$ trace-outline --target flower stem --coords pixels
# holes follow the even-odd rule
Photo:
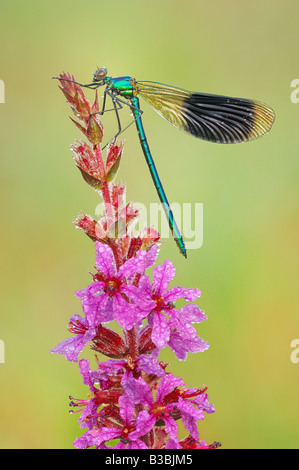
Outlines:
[[[126,340],[129,352],[129,354],[133,361],[134,361],[138,358],[139,354],[139,337],[138,333],[137,328],[135,325],[131,330],[128,331],[124,330],[126,336]]]

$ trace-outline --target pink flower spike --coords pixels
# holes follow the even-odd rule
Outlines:
[[[79,85],[72,74],[61,74],[58,78],[61,89],[70,106],[75,118],[71,118],[83,136],[71,146],[75,163],[84,179],[101,199],[96,219],[82,212],[74,219],[74,226],[84,232],[95,246],[95,266],[91,270],[91,280],[86,287],[77,290],[76,295],[81,300],[83,315],[74,314],[69,320],[68,327],[71,336],[59,343],[51,352],[63,355],[69,361],[78,363],[78,368],[87,391],[86,396],[76,398],[70,397],[71,414],[79,416],[78,423],[84,434],[75,440],[74,446],[79,449],[95,448],[100,450],[123,449],[155,449],[163,451],[170,449],[214,449],[221,445],[216,441],[211,444],[199,439],[198,424],[206,415],[215,411],[214,405],[208,401],[207,386],[189,388],[182,379],[171,374],[171,365],[158,358],[162,349],[171,348],[173,360],[185,360],[189,354],[206,350],[210,345],[198,336],[196,324],[208,319],[195,303],[201,292],[196,288],[188,288],[172,285],[177,270],[171,260],[163,259],[160,265],[156,265],[158,254],[162,245],[160,233],[152,226],[146,226],[139,231],[141,209],[137,209],[134,203],[126,200],[126,184],[115,180],[123,157],[124,144],[110,141],[104,154],[101,144],[103,137],[102,111],[107,111],[99,101],[97,88],[102,85],[113,93],[117,79],[110,77],[106,68],[102,67],[97,69],[89,85]],[[177,430],[183,431],[183,425],[188,433],[179,440]],[[88,94],[95,92],[94,102],[85,97],[85,88]],[[138,92],[138,82],[131,78],[132,88]],[[85,354],[87,345],[91,350],[86,358]],[[119,88],[120,98],[126,99]]]

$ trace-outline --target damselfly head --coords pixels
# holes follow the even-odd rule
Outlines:
[[[106,67],[101,67],[96,70],[93,76],[93,81],[96,82],[100,82],[104,80],[106,78],[108,71]]]

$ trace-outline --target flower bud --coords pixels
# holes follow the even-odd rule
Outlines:
[[[117,173],[120,164],[120,160],[122,155],[123,149],[123,142],[119,145],[111,144],[108,150],[108,154],[106,164],[106,173],[107,181],[110,181],[114,179]]]
[[[147,326],[142,331],[140,335],[139,345],[140,343],[139,350],[140,354],[148,353],[153,351],[156,347],[152,340],[151,341],[152,330],[151,328]]]
[[[101,324],[98,328],[98,332],[96,336],[93,341],[93,345],[92,349],[93,349],[111,358],[118,359],[125,357],[126,353],[126,346],[122,338],[119,334],[112,330],[106,327],[102,327]]]
[[[79,169],[85,181],[92,187],[97,190],[101,189],[103,182],[102,178],[101,169],[99,165],[97,157],[94,152],[86,142],[80,141],[76,141],[74,145],[71,146],[71,149],[74,153],[74,158],[76,165]]]
[[[88,122],[86,132],[86,136],[90,142],[94,145],[97,145],[102,142],[103,134],[103,126],[99,119],[97,114],[91,114],[89,120],[88,118]]]
[[[91,105],[89,101],[86,97],[81,87],[75,82],[75,78],[68,74],[64,73],[60,75],[59,80],[62,87],[59,87],[64,94],[65,97],[71,106],[74,112],[81,120],[88,116],[91,112]]]
[[[125,186],[119,185],[115,185],[112,187],[111,196],[111,200],[114,208],[116,212],[119,210],[122,205],[125,193]]]

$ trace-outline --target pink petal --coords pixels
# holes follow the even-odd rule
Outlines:
[[[143,371],[149,374],[157,375],[158,377],[162,377],[165,373],[165,372],[164,368],[160,365],[159,361],[151,354],[141,354],[137,360],[138,364],[138,367]]]
[[[149,386],[141,376],[139,379],[135,379],[132,375],[132,373],[125,374],[121,382],[121,383],[127,396],[133,404],[141,404],[145,406],[152,407],[153,403],[153,397]]]
[[[189,338],[184,338],[177,332],[172,334],[168,344],[174,352],[176,354],[177,358],[181,360],[185,360],[187,356],[188,352],[194,353],[206,351],[209,347],[209,343],[201,339],[200,337],[196,336]]]
[[[95,242],[96,248],[96,264],[99,270],[108,278],[110,278],[116,275],[116,268],[115,261],[112,249],[107,245],[99,242]]]
[[[179,386],[185,386],[185,384],[182,379],[173,375],[169,373],[162,378],[160,383],[157,389],[157,394],[156,401],[158,402],[162,402],[165,396],[170,393],[173,389]]]
[[[173,439],[169,438],[165,446],[165,449],[181,449],[181,447],[178,440],[177,439]]]
[[[113,301],[113,307],[115,318],[119,325],[126,330],[130,330],[136,323],[138,321],[136,309],[134,305],[129,303],[119,294],[114,296]]]
[[[149,414],[145,409],[138,414],[135,427],[135,431],[132,432],[128,434],[128,437],[133,440],[146,434],[154,427],[156,422],[156,418],[153,414]]]
[[[199,323],[207,319],[207,317],[202,310],[201,310],[194,304],[188,304],[179,309],[179,314],[183,316],[185,320],[191,323]]]
[[[103,427],[101,428],[100,428],[98,434],[97,432],[94,441],[96,445],[98,445],[105,441],[108,441],[112,439],[116,438],[121,435],[121,429],[109,427]],[[93,432],[92,430],[91,433]]]
[[[201,291],[198,289],[189,289],[182,287],[173,287],[164,295],[165,302],[170,301],[174,301],[180,298],[184,298],[184,300],[189,301],[193,301],[201,295]]]
[[[197,332],[195,328],[191,324],[187,322],[183,315],[178,311],[174,309],[171,310],[171,315],[169,319],[169,327],[172,329],[177,330],[182,338],[184,338],[188,339],[189,337],[193,337],[197,335]]]
[[[156,304],[143,290],[132,285],[126,285],[122,287],[122,292],[128,296],[129,299],[133,301],[137,312],[138,310],[138,318],[140,319],[144,318],[155,308]]]
[[[68,338],[65,340],[59,343],[56,347],[49,351],[52,353],[56,353],[64,355],[66,359],[72,362],[77,362],[78,358],[86,343],[84,339],[84,335],[77,335],[74,337]]]
[[[79,362],[79,369],[81,374],[83,378],[83,383],[93,388],[94,388],[93,383],[91,379],[90,370],[90,365],[89,360],[85,359],[81,359]]]
[[[117,277],[121,280],[125,278],[129,279],[137,273],[142,274],[145,270],[146,264],[146,260],[147,252],[144,250],[140,250],[139,252],[138,250],[136,257],[132,258],[131,258],[125,262],[122,266],[120,266]]]
[[[165,260],[163,264],[154,268],[153,272],[155,292],[158,296],[159,295],[163,296],[167,289],[170,281],[175,277],[175,269],[173,265],[170,261],[166,260]]]
[[[158,245],[154,244],[147,252],[146,259],[146,268],[148,268],[154,265],[157,258],[159,252],[159,248]]]
[[[178,427],[176,421],[170,416],[166,416],[162,419],[164,419],[165,425],[165,429],[168,434],[169,432],[170,438],[175,439],[177,439],[178,429]]]
[[[156,312],[158,313],[155,313],[153,321],[152,338],[153,343],[160,349],[164,349],[166,345],[169,340],[170,336],[170,332],[169,327],[167,321],[165,317],[162,313]]]
[[[181,415],[182,421],[185,427],[190,433],[194,439],[198,440],[199,438],[197,426],[197,421],[204,419],[204,415],[202,411],[198,409],[193,406],[186,400],[179,398],[179,401],[177,405],[178,409],[181,411]]]
[[[121,396],[120,396],[118,401],[119,405],[119,412],[126,425],[130,425],[133,417],[134,415],[135,409],[134,405],[127,395],[123,395]]]
[[[141,276],[139,281],[138,288],[142,290],[144,292],[149,296],[153,295],[152,294],[152,285],[149,277],[145,274]]]

